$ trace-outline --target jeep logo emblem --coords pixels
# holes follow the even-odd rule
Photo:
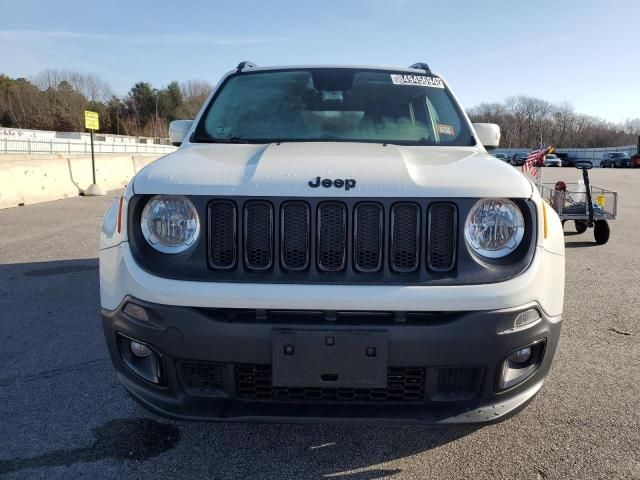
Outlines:
[[[332,179],[334,180],[328,178],[322,179],[318,175],[315,179],[308,182],[308,185],[313,188],[317,188],[321,186],[325,188],[335,187],[336,188],[344,188],[346,192],[356,186],[356,179]]]

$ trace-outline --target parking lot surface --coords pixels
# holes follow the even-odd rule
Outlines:
[[[131,478],[299,479],[328,478],[363,480],[386,478],[499,479],[640,478],[640,316],[637,297],[640,284],[640,170],[595,170],[591,171],[592,184],[619,191],[619,218],[613,223],[610,243],[596,247],[590,230],[578,236],[571,221],[565,226],[567,249],[567,282],[563,332],[552,370],[540,394],[525,410],[505,422],[480,428],[463,427],[442,429],[420,427],[207,423],[176,422],[149,414],[129,399],[116,380],[103,339],[99,315],[97,247],[100,220],[111,198],[77,198],[37,205],[0,210],[0,448],[0,479]],[[577,181],[580,172],[572,168],[544,169],[545,181]]]

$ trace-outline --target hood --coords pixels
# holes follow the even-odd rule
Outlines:
[[[346,196],[359,197],[508,197],[529,198],[532,193],[532,185],[517,169],[475,147],[412,147],[366,143],[321,142],[315,143],[300,142],[292,143],[258,145],[242,144],[187,144],[175,152],[152,162],[135,176],[133,187],[136,194],[175,194],[190,195],[332,197]],[[322,186],[325,179],[332,180],[331,187]]]

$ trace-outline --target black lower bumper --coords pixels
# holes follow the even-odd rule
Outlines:
[[[262,313],[252,317],[245,313],[229,315],[228,311],[151,304],[128,298],[116,311],[102,311],[104,331],[112,359],[122,384],[139,403],[158,414],[178,418],[196,420],[349,422],[382,423],[481,423],[501,420],[517,412],[529,402],[539,390],[549,369],[556,348],[561,326],[561,318],[548,318],[541,312],[541,319],[524,328],[514,330],[514,320],[519,313],[530,308],[493,311],[457,312],[417,316],[415,320],[389,321],[377,318],[363,325],[361,315],[349,320],[302,323],[291,321],[275,323]],[[274,385],[272,372],[274,331],[321,331],[339,335],[349,332],[367,331],[382,332],[386,338],[387,385],[365,388],[342,385],[338,388]],[[504,391],[499,391],[498,382],[504,360],[515,350],[536,343],[544,345],[537,368],[522,382]],[[129,338],[148,344],[160,361],[159,384],[144,380],[130,368],[123,351]],[[148,320],[136,319],[124,313],[123,308],[129,301],[145,308]]]

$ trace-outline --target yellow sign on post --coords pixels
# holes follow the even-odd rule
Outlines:
[[[99,115],[97,112],[89,111],[84,111],[85,124],[85,128],[89,130],[95,130],[93,131],[99,130]]]

